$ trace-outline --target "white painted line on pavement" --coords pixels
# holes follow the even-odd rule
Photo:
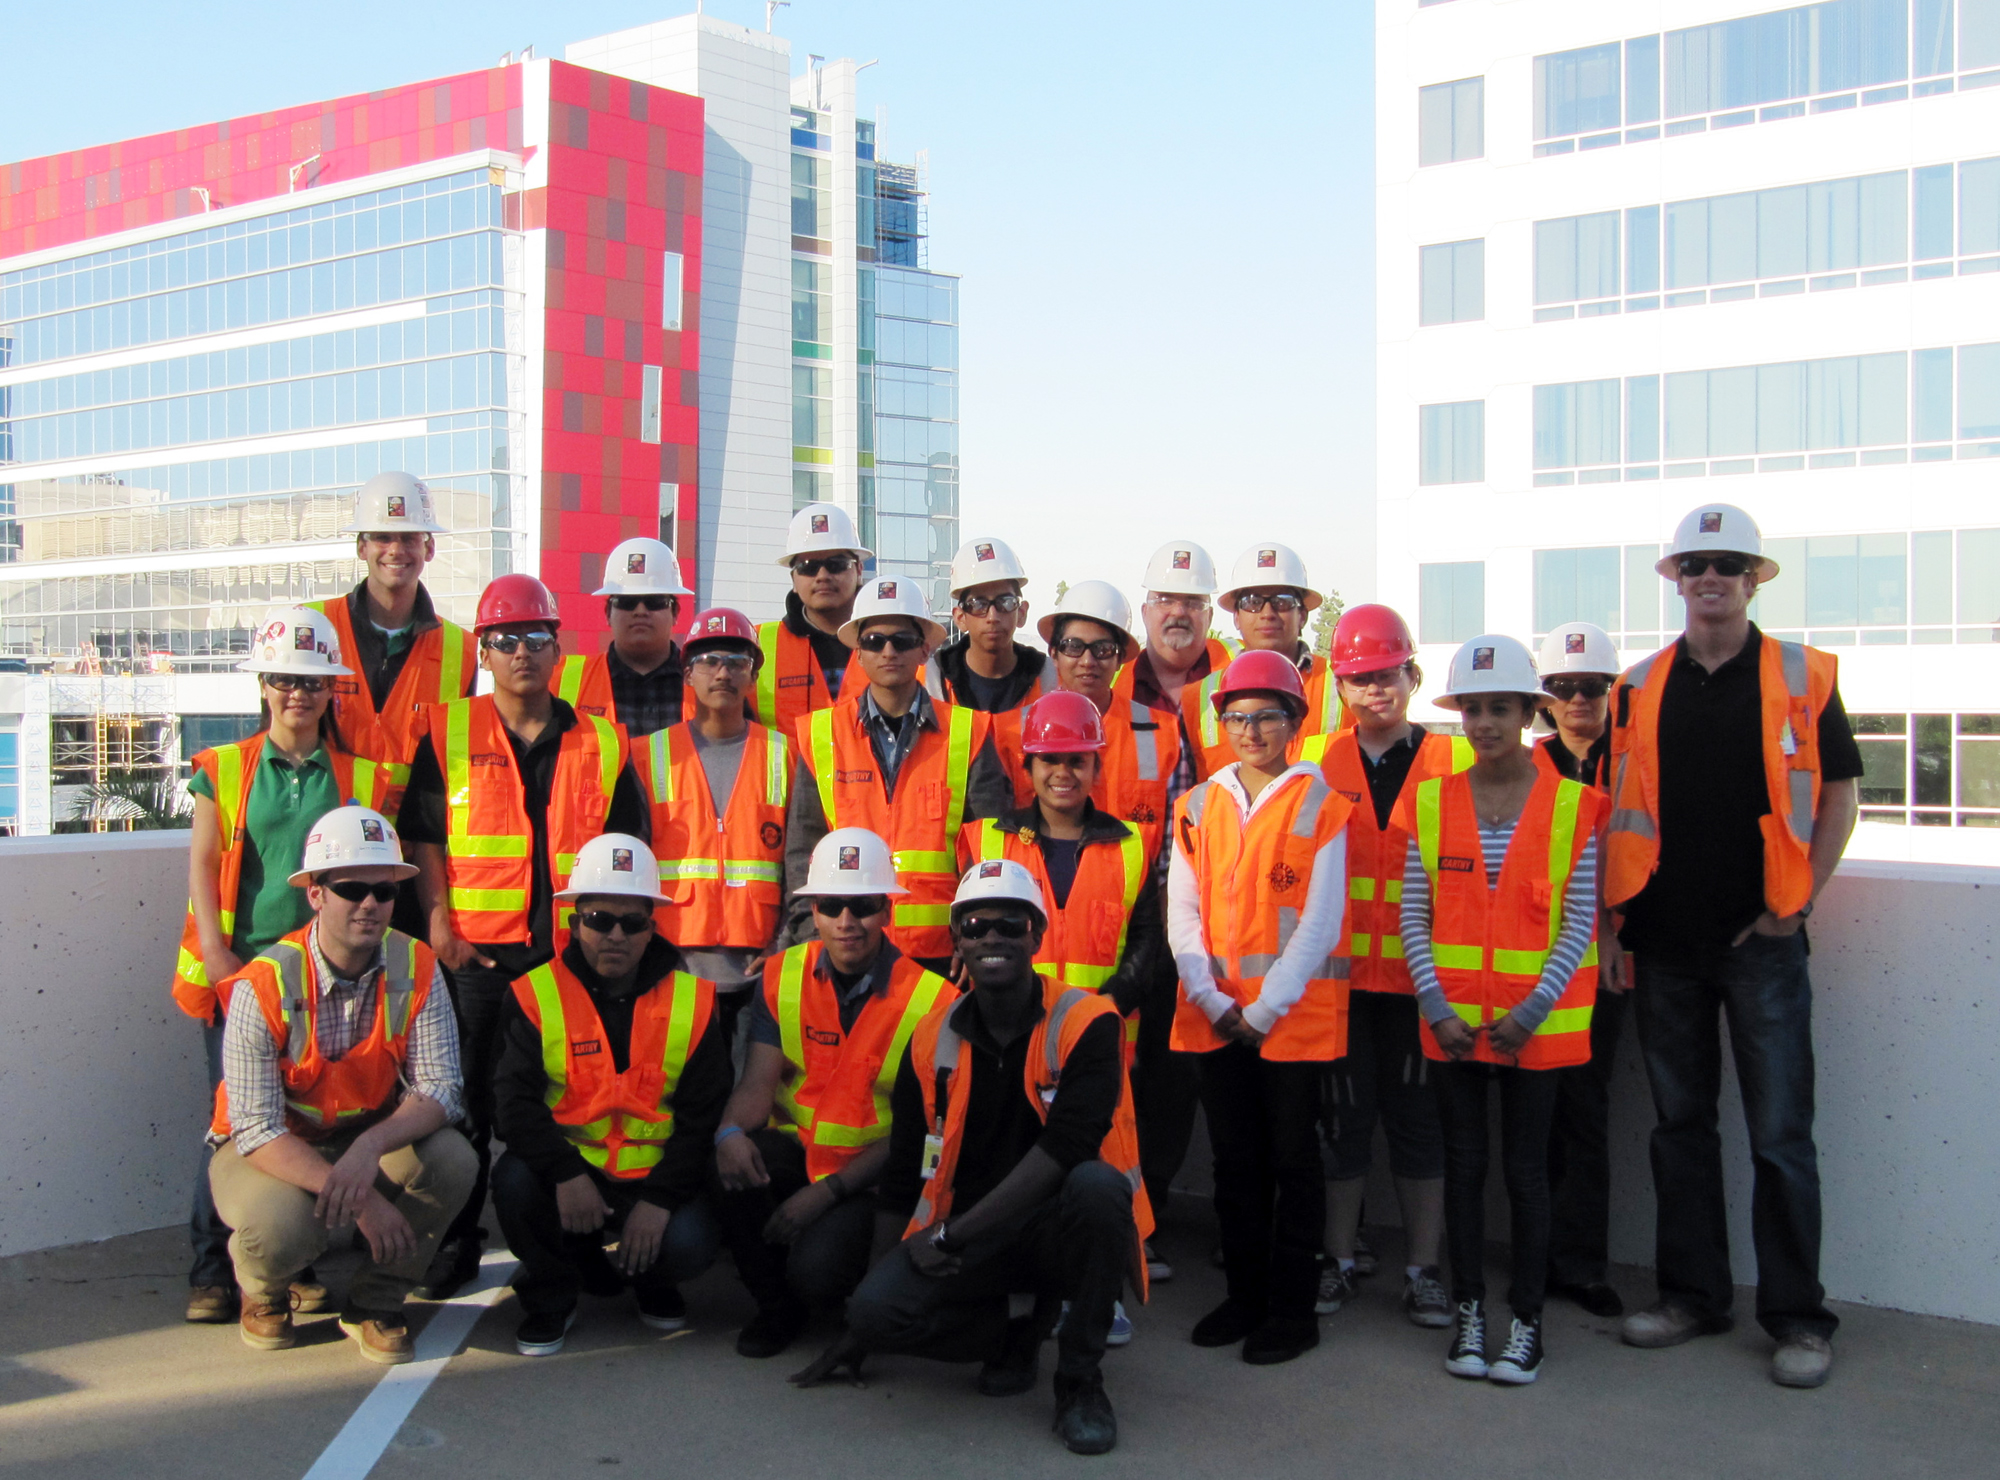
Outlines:
[[[420,1399],[462,1345],[482,1315],[504,1294],[518,1263],[504,1250],[484,1254],[479,1284],[441,1305],[416,1339],[414,1361],[389,1368],[308,1471],[303,1480],[365,1480]]]

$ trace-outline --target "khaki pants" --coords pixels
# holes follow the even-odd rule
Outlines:
[[[227,1142],[215,1150],[208,1173],[217,1211],[234,1232],[228,1242],[238,1281],[246,1300],[285,1305],[291,1279],[325,1252],[334,1233],[315,1216],[315,1196],[254,1167]],[[442,1234],[469,1194],[477,1169],[477,1158],[461,1133],[447,1127],[382,1158],[376,1186],[408,1220],[415,1234],[415,1248],[407,1258],[384,1266],[367,1257],[354,1277],[346,1303],[348,1310],[395,1311],[424,1277]],[[331,1164],[351,1145],[353,1135],[338,1135],[312,1146]]]

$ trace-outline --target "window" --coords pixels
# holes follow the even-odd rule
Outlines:
[[[675,482],[660,482],[659,487],[658,520],[660,541],[674,548],[678,547],[676,523],[678,511],[679,484]]]
[[[1898,714],[1858,713],[1851,716],[1865,771],[1858,785],[1863,820],[1894,825],[2000,827],[2000,715],[1973,713],[1947,714]]]
[[[682,330],[685,287],[685,259],[683,253],[666,251],[663,255],[663,309],[662,326],[669,331]]]
[[[1667,289],[1673,289],[1837,271],[1907,261],[1906,173],[1895,172],[1670,203],[1665,208]]]
[[[1425,166],[1483,157],[1483,76],[1419,88],[1419,166]]]
[[[1620,380],[1610,379],[1534,387],[1534,456],[1536,469],[1618,464],[1621,460]]]
[[[1424,643],[1461,643],[1484,632],[1484,562],[1456,562],[1419,565],[1419,642]]]
[[[642,391],[640,413],[639,435],[641,442],[658,443],[661,439],[663,370],[660,366],[646,365],[642,367]]]
[[[1612,297],[1619,293],[1619,212],[1611,211],[1534,223],[1535,303],[1540,304]]]
[[[2000,5],[1991,0],[1959,0],[1960,26],[1958,67],[1965,70],[2000,65]],[[1945,5],[1942,23],[1948,34],[1949,23],[1949,7]]]
[[[829,293],[832,273],[831,266],[795,257],[792,261],[792,334],[795,355],[813,356],[822,347],[830,345],[832,330]]]
[[[1908,0],[1827,0],[1821,3],[1668,32],[1665,37],[1665,114],[1670,118],[1764,104],[1900,80],[1908,76]]]
[[[1483,238],[1420,247],[1420,319],[1426,325],[1483,320]]]
[[[826,459],[798,458],[801,450],[830,449],[832,445],[832,371],[811,366],[793,364],[794,455],[797,460],[822,461]]]
[[[1535,138],[1539,139],[1618,128],[1621,122],[1621,44],[1611,43],[1536,57],[1534,69]]]
[[[792,157],[792,229],[795,249],[830,255],[831,245],[825,240],[831,232],[830,196],[831,162],[810,154],[794,153]]]
[[[1766,553],[1780,564],[1781,578],[1760,588],[1752,614],[1763,628],[1785,638],[1832,646],[1995,642],[2000,613],[2000,528],[1774,538],[1765,540]]]
[[[184,714],[179,717],[179,759],[185,764],[202,751],[247,738],[258,730],[258,715],[247,714]]]
[[[1619,546],[1565,550],[1539,550],[1534,552],[1534,631],[1538,636],[1571,621],[1589,621],[1613,633],[1621,627],[1621,551]]]
[[[1673,460],[1708,457],[1726,458],[1903,443],[1906,439],[1906,355],[1895,353],[1668,374],[1664,379],[1666,458]]]
[[[1483,455],[1483,400],[1420,406],[1420,484],[1429,485],[1480,482],[1484,480]]]
[[[18,830],[20,819],[20,791],[19,732],[11,731],[0,731],[0,835],[12,835]]]

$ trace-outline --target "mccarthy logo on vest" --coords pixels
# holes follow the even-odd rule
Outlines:
[[[874,781],[874,774],[872,770],[854,770],[836,769],[836,781],[840,784],[866,784]]]
[[[474,753],[469,756],[469,764],[476,767],[501,767],[506,764],[505,757],[496,751],[485,753]]]
[[[599,1054],[602,1050],[601,1040],[581,1040],[573,1043],[571,1052],[578,1057]]]
[[[1441,856],[1438,860],[1439,868],[1443,871],[1469,873],[1473,871],[1474,865],[1474,860],[1468,857]]]
[[[842,1043],[842,1035],[837,1032],[806,1026],[803,1030],[805,1037],[813,1042],[824,1046],[837,1047]]]

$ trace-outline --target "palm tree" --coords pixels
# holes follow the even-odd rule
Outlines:
[[[192,808],[171,777],[144,775],[130,770],[114,770],[81,789],[71,821],[82,825],[77,830],[96,830],[97,824],[110,824],[108,830],[134,831],[184,829],[191,827]]]

